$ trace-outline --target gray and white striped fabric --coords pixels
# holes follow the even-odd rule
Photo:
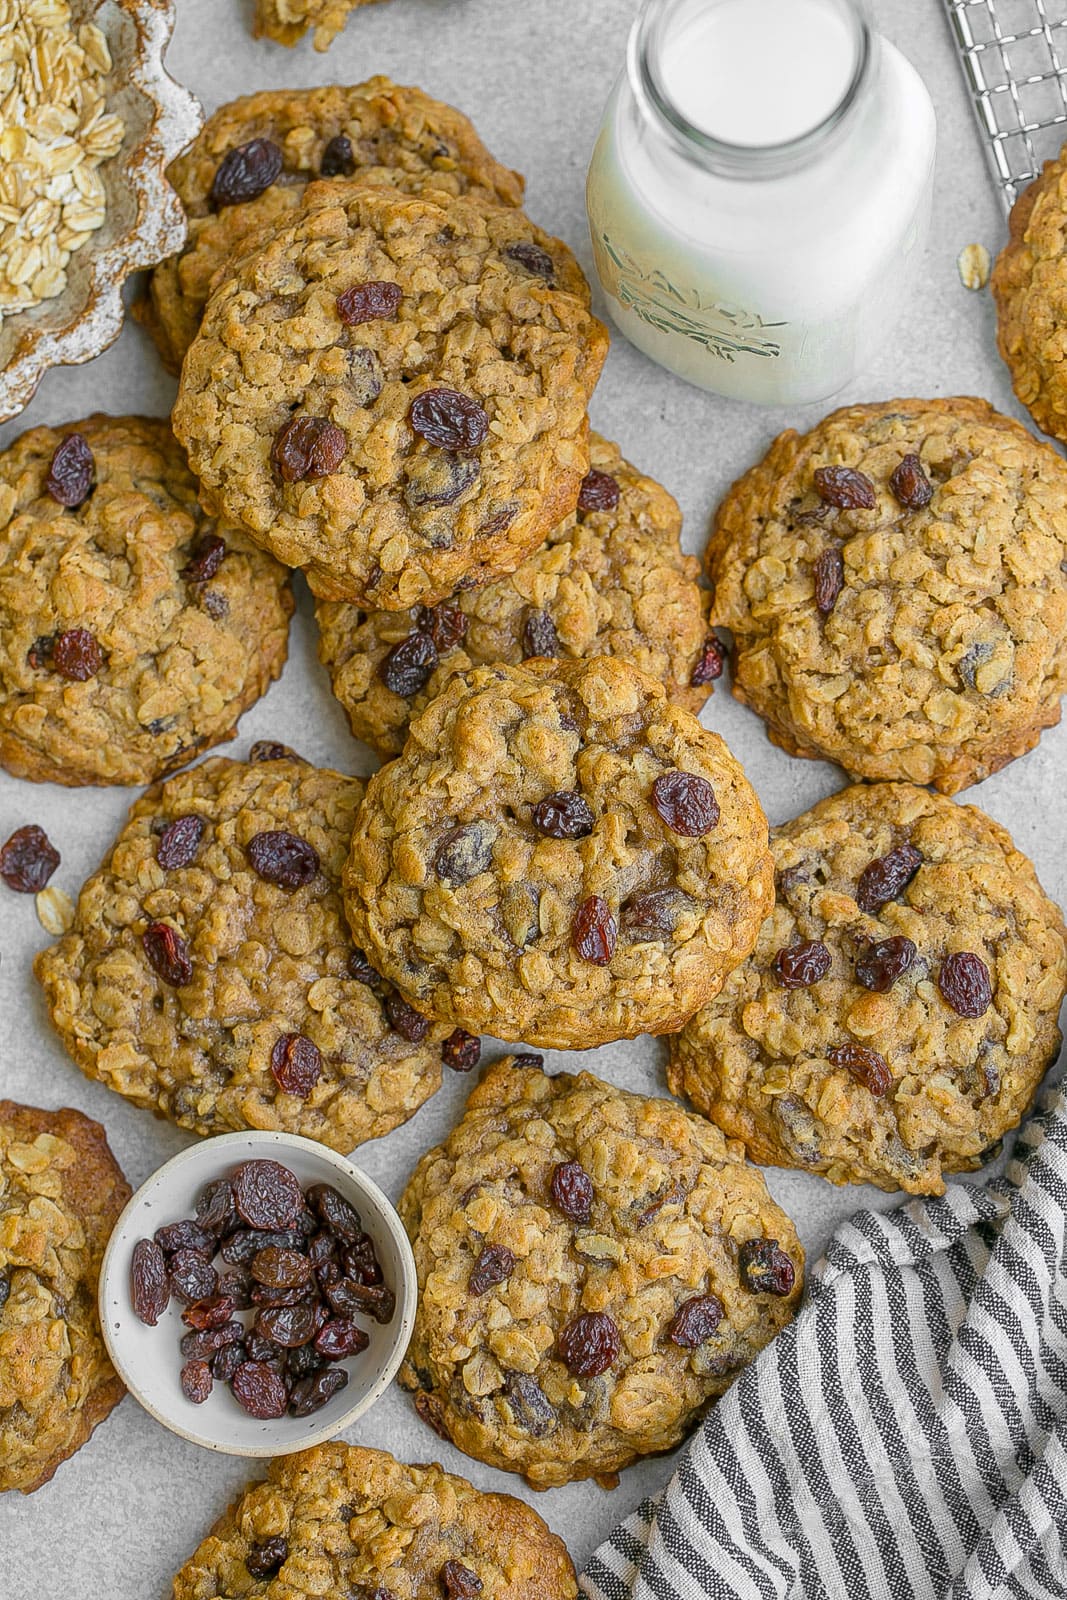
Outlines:
[[[1049,1093],[1021,1133],[1005,1176],[986,1189],[956,1183],[937,1201],[913,1201],[885,1215],[862,1211],[840,1230],[811,1278],[805,1309],[713,1409],[661,1497],[647,1501],[598,1549],[580,1583],[590,1600],[960,1600],[1067,1598],[1067,1100],[1062,1089]]]

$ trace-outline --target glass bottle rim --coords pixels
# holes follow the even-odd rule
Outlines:
[[[820,153],[851,113],[865,87],[871,68],[875,41],[862,0],[834,0],[850,20],[856,45],[852,71],[845,89],[833,107],[816,123],[792,139],[764,144],[739,143],[722,139],[694,125],[670,99],[656,70],[655,58],[660,41],[659,35],[666,13],[680,0],[644,0],[630,34],[627,65],[631,85],[641,105],[663,127],[682,154],[713,171],[729,177],[774,177],[803,165]]]

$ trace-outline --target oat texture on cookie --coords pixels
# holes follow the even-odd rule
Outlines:
[[[977,1169],[1021,1118],[1061,1043],[1057,1020],[1067,981],[1063,918],[1004,829],[974,807],[957,805],[908,783],[849,787],[770,833],[776,871],[776,902],[750,957],[672,1043],[668,1082],[762,1162],[819,1172],[836,1183],[861,1182],[922,1194],[943,1192],[945,1174]]]
[[[293,220],[254,243],[216,288],[184,365],[172,422],[201,480],[201,494],[289,565],[303,567],[317,595],[395,609],[445,600],[461,582],[473,585],[514,569],[574,509],[588,464],[586,405],[607,350],[607,330],[589,313],[585,280],[566,246],[537,230],[518,209],[495,206],[474,198],[412,197],[358,182],[310,185]]]
[[[1009,239],[995,263],[990,286],[996,303],[998,348],[1010,371],[1015,393],[1041,429],[1063,441],[1067,439],[1067,385],[1062,356],[1067,318],[1067,264],[1064,259],[1063,237],[1067,203],[1067,149],[1046,163],[1038,177],[1019,195],[1009,217]]]
[[[341,908],[340,876],[363,783],[285,755],[246,763],[217,757],[148,791],[134,806],[117,841],[80,893],[72,929],[36,959],[52,1021],[70,1054],[88,1076],[194,1132],[209,1134],[248,1127],[296,1132],[344,1152],[405,1122],[440,1085],[442,1026],[433,1026],[383,983],[352,943]]]
[[[400,1202],[419,1273],[420,1298],[415,1329],[401,1377],[424,1420],[465,1452],[491,1465],[521,1473],[538,1489],[594,1475],[605,1479],[640,1456],[674,1448],[749,1360],[791,1319],[800,1296],[803,1256],[793,1225],[768,1195],[762,1176],[714,1126],[670,1101],[627,1093],[586,1074],[553,1076],[509,1058],[490,1067],[449,1138],[421,1159]]]
[[[766,822],[754,792],[723,741],[668,699],[662,685],[620,660],[599,656],[589,660],[475,668],[457,677],[412,723],[403,754],[372,777],[357,818],[344,879],[346,909],[357,940],[375,966],[419,1008],[478,1033],[552,1047],[583,1047],[644,1033],[679,1029],[751,948],[772,898]]]
[[[713,621],[733,630],[736,646],[733,692],[765,718],[771,738],[793,754],[833,759],[857,778],[910,780],[951,793],[982,779],[1035,746],[1043,729],[1058,722],[1067,671],[1067,466],[1054,450],[979,399],[903,400],[839,409],[803,436],[788,430],[730,491],[720,508],[708,552]]]
[[[107,1356],[97,1316],[96,1292],[101,1260],[110,1231],[131,1193],[110,1151],[102,1127],[74,1110],[44,1111],[0,1099],[0,1490],[31,1492],[47,1482],[62,1462],[80,1448],[123,1396],[124,1389]]]

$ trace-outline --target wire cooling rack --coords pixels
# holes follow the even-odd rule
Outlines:
[[[1010,207],[1019,192],[1038,174],[1044,161],[1057,153],[1067,138],[1067,0],[945,0],[972,96],[974,107],[1006,209]]]

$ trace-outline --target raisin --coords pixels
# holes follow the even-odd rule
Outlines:
[[[652,805],[663,822],[675,833],[685,837],[700,837],[714,829],[719,822],[720,810],[712,785],[703,777],[677,770],[660,775],[654,780],[651,791]]]
[[[690,686],[702,687],[719,679],[723,672],[725,655],[723,647],[715,636],[711,635],[704,641],[690,677]]]
[[[907,937],[895,936],[883,941],[870,943],[856,961],[855,968],[857,981],[871,992],[881,993],[888,991],[896,980],[910,968],[917,953],[915,944]]]
[[[191,1219],[184,1219],[177,1222],[164,1225],[157,1229],[154,1238],[164,1252],[170,1254],[183,1249],[192,1250],[208,1259],[212,1258],[216,1247],[214,1237]]]
[[[793,1288],[796,1275],[792,1260],[779,1246],[777,1240],[764,1237],[746,1241],[741,1245],[738,1255],[739,1274],[742,1285],[748,1292],[787,1296]]]
[[[370,964],[363,951],[355,950],[349,956],[347,964],[348,975],[353,979],[372,988],[379,986],[382,981],[380,976]]]
[[[868,914],[875,914],[886,904],[900,895],[917,873],[923,859],[919,851],[909,844],[904,844],[889,851],[885,856],[872,860],[862,871],[857,884],[856,899],[859,909]]]
[[[235,1319],[219,1327],[192,1331],[181,1337],[179,1348],[183,1357],[189,1359],[210,1359],[220,1350],[234,1344],[238,1344],[245,1338],[245,1329],[239,1320]]]
[[[814,596],[816,608],[823,617],[829,615],[833,610],[844,584],[844,565],[842,553],[837,547],[827,547],[820,552],[815,561],[813,571]]]
[[[227,548],[223,539],[217,535],[207,534],[199,539],[190,554],[190,559],[182,570],[182,575],[190,582],[196,584],[206,583],[217,574],[227,553]]]
[[[325,1363],[322,1357],[317,1354],[313,1342],[289,1350],[286,1360],[286,1376],[294,1380],[302,1379],[321,1369]]]
[[[532,241],[518,240],[503,248],[502,254],[505,258],[522,266],[529,272],[551,285],[555,283],[555,267],[551,257],[545,250]]]
[[[639,938],[648,939],[673,933],[680,915],[686,907],[693,905],[688,896],[677,890],[652,890],[632,896],[622,907],[622,920],[625,928]]]
[[[546,611],[536,608],[529,608],[524,622],[522,634],[523,660],[539,657],[548,658],[557,657],[560,652],[558,633],[551,617]]]
[[[543,1438],[554,1429],[558,1420],[556,1412],[536,1380],[522,1373],[510,1373],[507,1378],[506,1389],[507,1399],[516,1422],[534,1438]]]
[[[480,820],[450,829],[434,854],[433,867],[438,876],[452,887],[460,886],[486,871],[490,864],[496,835],[495,828]]]
[[[414,1401],[415,1410],[422,1420],[442,1439],[450,1442],[450,1435],[447,1429],[440,1403],[433,1395],[420,1390],[416,1395]]]
[[[95,676],[104,664],[104,652],[95,637],[86,629],[79,627],[61,632],[54,640],[51,647],[50,662],[52,669],[70,681],[85,682]]]
[[[337,134],[330,139],[324,149],[320,165],[320,176],[327,178],[343,176],[348,177],[352,176],[356,168],[356,162],[350,138],[343,134]]]
[[[211,191],[212,202],[219,208],[250,201],[261,194],[277,180],[283,170],[283,152],[275,142],[263,138],[255,138],[246,143],[229,150],[219,165],[214,175]]]
[[[314,846],[286,830],[259,832],[251,838],[245,848],[246,855],[255,872],[266,881],[287,889],[296,889],[309,883],[319,871],[319,858]]]
[[[827,1059],[833,1067],[846,1069],[851,1076],[874,1096],[881,1097],[888,1093],[892,1080],[890,1070],[883,1056],[871,1048],[850,1041],[827,1051]]]
[[[342,1278],[338,1283],[326,1286],[325,1293],[331,1307],[338,1315],[348,1317],[361,1313],[371,1316],[375,1321],[384,1324],[391,1320],[395,1309],[395,1296],[385,1285],[364,1285],[350,1278]]]
[[[156,849],[157,862],[166,870],[175,870],[189,866],[196,857],[205,829],[205,820],[200,816],[191,813],[174,819],[159,836]]]
[[[194,1404],[202,1404],[209,1398],[213,1387],[212,1369],[204,1360],[194,1359],[188,1361],[182,1366],[180,1374],[180,1385],[184,1396]]]
[[[813,476],[814,486],[821,499],[827,504],[839,509],[874,509],[877,503],[874,486],[870,479],[860,471],[843,466],[830,466],[816,469]]]
[[[904,455],[890,476],[889,483],[892,492],[900,504],[910,510],[920,510],[929,504],[933,496],[933,487],[917,454],[909,453]]]
[[[427,389],[415,398],[409,409],[409,421],[414,431],[429,444],[450,451],[467,454],[479,448],[488,435],[488,416],[484,409],[470,397],[446,387]]]
[[[8,1300],[10,1292],[10,1278],[8,1273],[0,1274],[0,1309],[1,1311]]]
[[[85,438],[80,433],[74,432],[65,437],[56,448],[45,481],[45,489],[50,496],[65,508],[75,509],[85,501],[92,487],[94,464],[92,452]]]
[[[253,743],[249,752],[249,762],[257,763],[287,759],[302,760],[289,746],[277,741],[265,740],[258,740]]]
[[[440,1575],[440,1579],[449,1600],[472,1600],[482,1592],[483,1583],[474,1572],[455,1560],[448,1560],[443,1564]]]
[[[441,451],[413,457],[406,467],[405,502],[412,508],[427,506],[441,507],[455,504],[481,477],[480,464],[472,458]]]
[[[394,993],[386,997],[385,1004],[385,1012],[392,1029],[408,1042],[415,1044],[422,1042],[426,1037],[430,1028],[430,1021],[421,1014],[399,995]]]
[[[326,1229],[343,1239],[354,1243],[364,1237],[361,1218],[355,1207],[333,1186],[325,1184],[317,1184],[307,1188],[307,1201]]]
[[[256,1282],[249,1291],[249,1298],[252,1306],[273,1308],[293,1306],[313,1299],[317,1292],[314,1282],[302,1285],[283,1287],[270,1287]]]
[[[201,594],[199,602],[208,615],[215,620],[223,619],[229,615],[229,603],[225,596],[212,589],[204,589]]]
[[[438,665],[438,651],[430,633],[416,630],[390,648],[378,667],[378,676],[387,689],[403,698],[411,698],[424,688]]]
[[[289,1547],[287,1539],[281,1535],[276,1535],[263,1542],[253,1544],[245,1561],[247,1571],[254,1579],[265,1579],[273,1576],[277,1573],[288,1557]]]
[[[580,487],[578,501],[578,510],[585,512],[601,512],[614,510],[618,505],[620,493],[617,481],[613,476],[592,467],[584,478]]]
[[[393,1591],[384,1586],[355,1583],[350,1586],[348,1600],[397,1600],[397,1597]],[[351,1521],[351,1516],[343,1520]]]
[[[512,1251],[502,1245],[487,1245],[482,1249],[473,1266],[468,1279],[468,1291],[473,1296],[481,1296],[491,1288],[508,1280],[514,1270],[516,1259]]]
[[[457,1027],[442,1043],[441,1054],[443,1064],[458,1072],[469,1072],[478,1064],[481,1053],[481,1042],[479,1038]]]
[[[551,1193],[553,1201],[559,1211],[570,1220],[579,1224],[589,1223],[594,1195],[592,1179],[578,1161],[556,1164],[551,1179]]]
[[[312,1266],[306,1255],[294,1249],[275,1246],[268,1246],[256,1253],[251,1264],[252,1275],[258,1283],[274,1288],[288,1288],[308,1285],[312,1277]]]
[[[604,1313],[581,1313],[561,1330],[558,1343],[560,1357],[572,1375],[580,1377],[596,1376],[608,1370],[618,1358],[621,1346],[618,1329],[611,1317]]]
[[[60,853],[52,845],[46,833],[38,825],[25,825],[14,832],[0,850],[0,876],[8,888],[16,892],[35,894],[46,886],[61,861]]]
[[[982,1016],[992,1003],[992,987],[988,967],[976,953],[965,951],[948,954],[941,965],[938,975],[938,987],[944,1000],[960,1016],[973,1019]]]
[[[369,1345],[369,1337],[357,1323],[347,1317],[336,1317],[329,1320],[320,1328],[314,1339],[314,1349],[324,1359],[331,1362],[346,1359],[362,1352]]]
[[[299,1380],[292,1388],[288,1412],[294,1417],[305,1417],[317,1411],[348,1385],[349,1379],[348,1371],[335,1367],[325,1367]]]
[[[315,1312],[311,1306],[303,1303],[289,1306],[263,1307],[256,1312],[255,1330],[281,1347],[290,1348],[304,1344],[315,1335]]]
[[[339,318],[347,325],[354,326],[377,320],[392,320],[396,318],[403,297],[400,285],[394,282],[382,280],[371,280],[353,286],[338,295],[336,303]]]
[[[229,1233],[239,1226],[231,1186],[227,1179],[218,1179],[207,1185],[199,1196],[196,1207],[196,1223],[204,1232],[217,1238]]]
[[[229,1383],[238,1367],[246,1360],[244,1345],[236,1341],[215,1352],[211,1358],[211,1368],[213,1377],[220,1382]]]
[[[355,1242],[346,1246],[343,1252],[345,1274],[365,1284],[378,1284],[382,1282],[382,1274],[375,1252],[373,1242],[368,1235],[364,1234]]]
[[[310,1095],[321,1075],[322,1062],[319,1048],[302,1034],[287,1034],[277,1040],[272,1049],[270,1061],[271,1073],[282,1092],[304,1099]]]
[[[299,1248],[302,1242],[302,1235],[294,1229],[270,1230],[240,1228],[225,1239],[221,1247],[221,1257],[227,1264],[243,1267],[248,1266],[258,1251],[270,1245],[286,1248]]]
[[[558,791],[545,797],[534,807],[532,815],[534,825],[541,834],[558,839],[577,840],[588,836],[593,831],[595,818],[587,802],[580,794],[572,791]]]
[[[188,945],[179,933],[169,924],[161,922],[151,922],[142,934],[142,945],[149,964],[156,975],[171,987],[183,987],[191,981],[193,970]]]
[[[287,1168],[270,1159],[248,1160],[238,1167],[232,1178],[232,1188],[237,1209],[241,1217],[251,1228],[259,1230],[275,1230],[288,1228],[303,1207],[303,1195],[298,1181]]]
[[[722,1302],[715,1295],[703,1295],[690,1298],[682,1303],[669,1325],[668,1336],[673,1343],[685,1349],[695,1349],[711,1338],[716,1332],[724,1313]]]
[[[591,895],[581,902],[574,914],[571,927],[572,944],[580,957],[594,965],[603,966],[609,965],[617,944],[617,925],[606,900],[597,895]]]
[[[200,1301],[195,1302],[182,1312],[181,1319],[185,1325],[198,1331],[217,1328],[231,1321],[236,1308],[232,1299],[227,1295],[219,1293]]]
[[[131,1298],[134,1311],[139,1321],[154,1328],[170,1303],[171,1293],[164,1254],[155,1240],[140,1239],[134,1247],[131,1260]]]
[[[335,472],[343,461],[347,448],[347,436],[337,425],[325,418],[313,416],[293,417],[278,431],[271,446],[270,459],[277,477],[285,484],[320,479]]]
[[[233,1301],[235,1310],[248,1309],[251,1304],[251,1293],[252,1279],[243,1269],[221,1274],[219,1282],[219,1293],[225,1295]]]
[[[218,1273],[201,1252],[186,1247],[175,1252],[168,1261],[168,1271],[171,1288],[175,1295],[188,1305],[214,1296],[218,1287]]]
[[[779,950],[775,960],[776,975],[783,987],[790,990],[809,987],[824,978],[830,970],[832,960],[830,952],[823,942],[809,940]]]
[[[247,1359],[265,1364],[280,1372],[284,1371],[284,1363],[288,1357],[271,1339],[265,1337],[253,1327],[245,1335]]]
[[[468,626],[468,618],[461,608],[448,602],[442,602],[423,613],[420,628],[429,634],[438,652],[443,654],[456,647],[465,637]]]
[[[515,1054],[511,1059],[511,1064],[513,1068],[521,1070],[530,1070],[543,1071],[544,1065],[544,1059],[543,1055],[531,1052]]]

